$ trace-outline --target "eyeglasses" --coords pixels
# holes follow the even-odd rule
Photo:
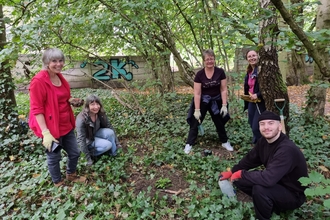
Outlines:
[[[208,58],[203,61],[209,62],[207,61],[214,61],[216,59],[212,58]]]

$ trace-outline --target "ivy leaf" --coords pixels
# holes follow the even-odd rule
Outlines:
[[[299,180],[302,186],[307,186],[312,182],[310,178],[306,177],[301,177]]]
[[[330,199],[328,199],[324,201],[323,204],[325,207],[329,209],[330,207]]]
[[[85,216],[86,212],[84,212],[80,213],[77,217],[76,220],[83,220]]]
[[[65,219],[66,219],[66,215],[63,209],[61,209],[58,214],[56,218],[60,220]]]
[[[323,175],[314,171],[313,171],[309,174],[309,178],[310,178],[312,182],[316,183],[320,183],[324,178]]]

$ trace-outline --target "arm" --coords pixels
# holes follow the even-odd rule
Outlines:
[[[43,131],[44,131],[48,129],[45,121],[44,114],[37,114],[36,116],[35,114],[36,120],[42,132]]]
[[[194,101],[195,109],[200,109],[201,93],[201,83],[198,83],[194,82]]]
[[[291,148],[287,148],[283,147],[283,148],[278,150],[273,156],[268,163],[266,167],[266,169],[258,171],[253,171],[249,172],[245,170],[242,171],[242,178],[246,179],[252,182],[252,183],[268,187],[276,184],[292,169],[293,159],[295,152],[291,151]]]
[[[227,79],[222,79],[221,82],[220,90],[222,101],[222,105],[226,105],[227,107],[227,97],[228,93],[227,86]]]
[[[77,140],[78,144],[80,147],[82,152],[86,155],[90,155],[86,142],[86,128],[83,116],[81,113],[77,116],[76,122]]]
[[[261,165],[262,165],[262,161],[261,161],[259,156],[258,153],[257,149],[257,145],[249,151],[248,154],[241,159],[238,164],[233,167],[232,170],[233,173],[239,170],[249,170],[257,167]]]

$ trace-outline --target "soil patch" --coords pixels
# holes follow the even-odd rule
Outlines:
[[[157,194],[160,199],[165,195],[168,196],[167,200],[169,206],[173,204],[172,196],[176,195],[180,197],[185,198],[186,191],[190,184],[185,180],[184,176],[180,170],[175,169],[171,166],[167,164],[153,164],[144,170],[140,170],[132,169],[128,171],[131,175],[126,181],[130,182],[135,195],[139,194],[141,192],[145,192],[148,196],[152,197]],[[213,155],[218,157],[222,160],[228,160],[233,158],[236,152],[230,152],[225,149],[219,145],[216,141],[213,141],[207,145],[209,145],[208,150],[211,150]],[[166,187],[166,190],[157,188],[157,180],[168,178],[171,182],[170,186]],[[251,197],[240,191],[236,192],[238,202],[239,201],[246,202],[252,202]],[[141,147],[137,147],[135,152],[135,156],[139,156],[146,155],[147,151]],[[123,153],[127,152],[127,146],[124,140],[122,143]],[[204,156],[202,151],[205,149],[200,149],[200,150]],[[151,179],[150,176],[154,176]]]

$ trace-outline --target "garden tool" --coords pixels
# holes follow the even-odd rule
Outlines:
[[[200,136],[204,136],[204,132],[205,134],[204,129],[201,123],[200,125],[199,123],[198,127],[198,131]]]
[[[280,117],[282,126],[282,131],[285,135],[286,133],[285,127],[284,116],[283,111],[285,107],[286,104],[286,100],[284,99],[274,99],[274,103],[277,109],[278,109],[280,113]],[[279,103],[281,102],[283,103],[281,108],[276,104]]]

